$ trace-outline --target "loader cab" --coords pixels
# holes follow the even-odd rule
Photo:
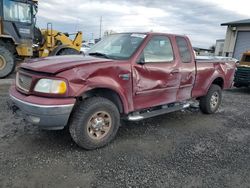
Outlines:
[[[16,45],[16,49],[19,56],[32,56],[32,41],[34,37],[35,17],[36,12],[37,8],[37,2],[32,0],[0,0],[0,40],[10,40]]]
[[[250,51],[246,51],[248,52],[243,53],[240,63],[240,66],[246,66],[250,67]]]

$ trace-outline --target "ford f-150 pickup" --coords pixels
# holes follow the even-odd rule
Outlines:
[[[230,88],[233,84],[235,69],[235,62],[231,61],[209,60],[196,60],[190,41],[186,36],[158,33],[120,33],[108,36],[94,46],[85,56],[80,55],[49,57],[31,60],[21,65],[16,76],[16,82],[10,89],[10,97],[23,112],[28,121],[44,129],[56,130],[68,127],[73,140],[81,147],[88,149],[95,149],[106,145],[114,138],[120,125],[120,120],[138,121],[147,118],[183,109],[190,107],[190,101],[195,99],[199,101],[201,112],[211,114],[217,111],[222,99],[222,89]]]

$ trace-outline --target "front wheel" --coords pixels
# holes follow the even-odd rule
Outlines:
[[[118,130],[120,123],[120,115],[118,110],[116,106],[109,100],[105,98],[99,97],[94,97],[85,100],[78,105],[75,110],[71,118],[69,127],[71,136],[76,143],[81,147],[89,150],[99,148],[104,146],[108,144],[112,140],[113,140]]]
[[[206,114],[210,114],[215,113],[218,109],[221,103],[222,98],[222,94],[221,87],[217,85],[213,84],[212,84],[208,91],[206,96],[201,97],[200,102],[200,108],[202,112]]]

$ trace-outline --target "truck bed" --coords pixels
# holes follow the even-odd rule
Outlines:
[[[192,97],[200,97],[205,95],[206,94],[209,87],[212,83],[210,82],[214,80],[213,78],[217,78],[217,82],[220,82],[222,89],[227,89],[232,87],[234,77],[235,69],[236,64],[234,60],[229,59],[226,61],[222,59],[210,58],[212,59],[196,59],[196,77],[192,93]]]

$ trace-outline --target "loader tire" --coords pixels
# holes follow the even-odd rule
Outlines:
[[[72,48],[66,48],[61,50],[56,54],[59,55],[76,55],[80,54],[80,52]]]
[[[5,46],[0,46],[0,78],[2,78],[6,77],[14,71],[15,67],[15,63],[13,55]]]

